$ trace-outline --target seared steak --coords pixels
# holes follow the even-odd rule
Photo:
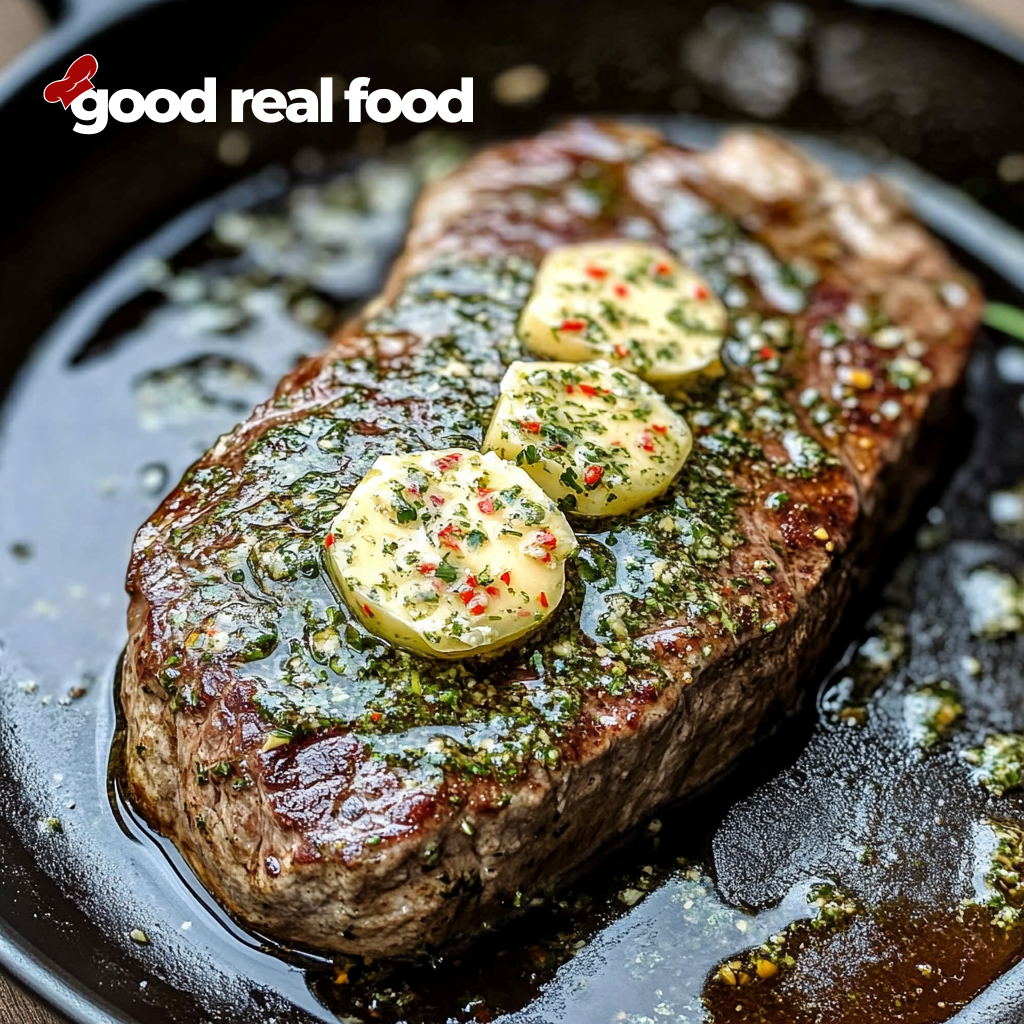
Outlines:
[[[936,426],[950,415],[979,315],[980,293],[883,183],[843,183],[771,135],[738,132],[705,154],[676,148],[646,129],[576,123],[538,137],[486,150],[424,194],[385,292],[321,354],[300,364],[269,401],[204,455],[138,534],[128,576],[130,634],[121,694],[128,725],[127,776],[132,798],[146,818],[174,841],[205,885],[245,923],[281,940],[367,955],[396,954],[470,934],[571,873],[607,841],[722,772],[772,717],[793,706],[848,600],[870,572],[880,541],[899,525],[934,467]],[[574,521],[580,544],[560,610],[542,632],[496,660],[439,663],[398,650],[368,634],[347,612],[322,567],[323,537],[345,498],[380,453],[454,446],[479,447],[505,365],[523,355],[514,331],[540,257],[556,243],[634,237],[663,245],[708,279],[731,311],[723,376],[674,404],[696,435],[693,454],[667,495],[628,517]]]

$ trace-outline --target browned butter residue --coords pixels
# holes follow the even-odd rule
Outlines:
[[[962,915],[943,907],[927,913],[891,908],[857,915],[847,927],[832,931],[801,930],[794,935],[794,964],[764,979],[745,973],[746,984],[741,984],[737,970],[733,985],[728,970],[711,973],[702,994],[714,1022],[760,1022],[777,1024],[923,1024],[948,1020],[1020,959],[1024,930],[1019,924],[1009,928],[995,927],[984,907],[964,911]]]

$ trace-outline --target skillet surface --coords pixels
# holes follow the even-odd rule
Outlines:
[[[516,1021],[699,1020],[707,971],[806,915],[810,887],[832,878],[884,913],[870,913],[838,943],[814,941],[793,982],[827,1011],[836,993],[861,992],[861,1019],[945,1019],[1021,956],[1022,933],[950,928],[946,910],[965,886],[963,849],[983,863],[988,818],[1024,819],[1015,799],[986,800],[957,754],[992,730],[1024,726],[1020,639],[973,640],[956,586],[981,561],[1021,568],[1021,542],[993,529],[988,495],[1024,478],[1024,431],[1013,352],[984,339],[969,381],[968,421],[918,545],[912,531],[893,554],[893,578],[839,630],[836,672],[803,716],[785,725],[709,796],[669,813],[602,864],[559,903],[542,908],[463,959],[382,971],[271,950],[226,919],[162,843],[135,821],[109,782],[117,656],[124,640],[123,571],[132,532],[195,456],[263,396],[299,353],[313,349],[353,301],[372,292],[400,235],[415,177],[483,138],[533,131],[561,113],[604,110],[647,115],[687,141],[705,141],[714,127],[691,116],[773,120],[834,138],[824,155],[855,171],[897,152],[935,177],[910,177],[922,210],[940,230],[969,249],[994,298],[1016,300],[1024,258],[1006,224],[1024,224],[1022,185],[1001,181],[996,168],[1024,127],[1018,103],[1024,70],[978,45],[901,17],[828,4],[665,5],[564,7],[497,4],[482,27],[453,7],[442,14],[409,3],[402,19],[351,6],[344,19],[313,3],[193,37],[197,7],[174,2],[125,19],[90,42],[110,86],[183,88],[212,73],[223,86],[301,86],[322,73],[368,74],[396,88],[445,88],[463,73],[478,77],[475,135],[413,144],[345,124],[250,133],[251,158],[240,170],[216,161],[222,126],[117,126],[86,141],[37,96],[77,52],[40,71],[0,112],[8,137],[33,138],[34,150],[12,168],[12,209],[4,217],[1,295],[9,392],[0,435],[0,950],[7,965],[79,1021],[294,1021],[381,1018],[483,1020],[507,1011]],[[364,217],[332,241],[280,243],[296,185],[304,202],[330,202]],[[956,730],[923,753],[912,694],[942,676],[956,684],[964,713]],[[548,93],[531,107],[507,108],[482,95],[493,74],[530,59],[550,71]],[[987,1020],[1018,1020],[1024,979],[1014,969],[963,1013]],[[174,71],[141,45],[156,38],[191,49]],[[965,187],[1003,219],[995,222],[936,185],[935,178]],[[915,964],[927,954],[956,984],[925,986]],[[844,643],[872,638],[865,657],[843,655]],[[897,989],[911,994],[901,1007],[884,1004]]]

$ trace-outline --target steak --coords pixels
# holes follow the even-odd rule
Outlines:
[[[247,926],[284,942],[371,956],[402,954],[472,935],[573,873],[606,844],[670,802],[707,785],[799,698],[850,598],[869,578],[883,540],[901,525],[938,462],[980,313],[979,290],[880,180],[845,183],[772,135],[738,131],[706,153],[675,147],[645,128],[577,122],[539,136],[487,149],[424,192],[385,290],[319,354],[303,361],[266,402],[200,459],[137,534],[128,575],[129,636],[120,695],[127,721],[126,776],[131,799],[151,825],[172,839],[205,886]],[[350,492],[380,454],[453,446],[479,448],[507,364],[523,355],[514,330],[539,260],[556,244],[613,237],[648,240],[669,249],[712,284],[731,312],[721,376],[673,403],[695,432],[691,458],[665,496],[626,517],[573,521],[580,544],[561,607],[542,631],[496,659],[437,662],[395,648],[364,631],[332,588],[322,558],[325,531]]]

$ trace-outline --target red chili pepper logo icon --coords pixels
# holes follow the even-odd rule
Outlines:
[[[76,59],[69,67],[63,79],[49,83],[44,90],[44,99],[49,103],[61,102],[66,110],[76,97],[94,88],[91,80],[98,68],[98,61],[89,53]]]

